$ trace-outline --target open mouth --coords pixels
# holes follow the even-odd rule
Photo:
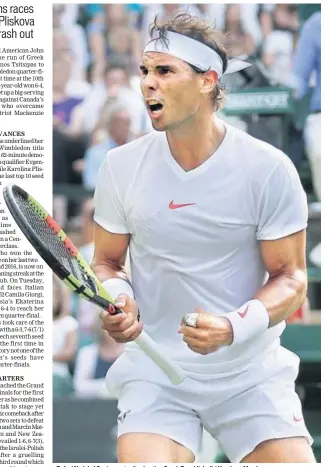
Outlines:
[[[151,116],[157,116],[161,114],[163,107],[163,106],[161,103],[152,101],[151,103],[150,100],[147,104],[147,106],[149,110]]]
[[[151,106],[149,103],[149,107],[152,112],[155,112],[161,110],[163,107],[163,105],[159,103],[155,104],[151,104]]]

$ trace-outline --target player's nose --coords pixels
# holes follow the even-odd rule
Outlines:
[[[153,74],[149,72],[144,77],[143,75],[141,85],[145,95],[145,91],[150,90],[150,91],[155,90],[158,88],[158,81],[157,77]]]

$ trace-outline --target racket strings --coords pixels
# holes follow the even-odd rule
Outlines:
[[[75,261],[71,261],[71,268],[73,269],[73,273],[78,280],[87,287],[91,289],[94,293],[98,293],[98,289],[94,279],[90,276],[88,274],[84,267],[82,266],[76,258],[70,257],[69,259]]]
[[[55,258],[64,265],[64,267],[86,287],[90,288],[92,291],[96,292],[97,288],[94,281],[81,266],[77,258],[73,256],[71,256],[63,242],[55,232],[54,232],[46,221],[44,216],[44,212],[39,209],[38,206],[33,204],[18,193],[16,191],[15,195],[16,201],[21,211],[27,220],[29,224],[33,226],[34,232]]]
[[[95,280],[86,273],[85,272],[86,278],[86,280],[89,287],[94,293],[98,293],[98,289]]]

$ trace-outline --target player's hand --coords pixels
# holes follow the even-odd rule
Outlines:
[[[231,344],[233,340],[233,331],[230,322],[227,318],[208,313],[200,309],[195,309],[194,313],[198,313],[196,328],[188,326],[182,321],[181,326],[178,332],[183,334],[183,339],[184,341],[192,351],[205,355],[216,351],[220,348]]]
[[[138,322],[137,317],[138,309],[135,300],[124,294],[120,294],[116,299],[114,303],[116,307],[124,311],[123,313],[112,315],[107,311],[103,311],[99,314],[102,320],[102,328],[107,331],[114,340],[119,343],[126,343],[135,340],[140,335],[144,323]]]

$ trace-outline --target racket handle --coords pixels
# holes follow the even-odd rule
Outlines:
[[[107,310],[110,315],[114,315],[123,313],[124,312],[113,305],[115,304],[110,303],[107,309]]]
[[[134,340],[137,344],[156,364],[167,375],[171,382],[175,385],[182,383],[185,378],[185,375],[181,367],[161,352],[157,345],[149,336],[145,331],[142,331],[140,335]]]
[[[174,385],[180,384],[185,378],[185,375],[181,367],[170,359],[170,358],[164,355],[161,350],[158,346],[150,337],[145,331],[142,331],[140,335],[135,340],[136,343],[167,376]],[[111,303],[107,306],[107,300],[104,308],[112,315],[123,313],[123,311],[117,308]]]

